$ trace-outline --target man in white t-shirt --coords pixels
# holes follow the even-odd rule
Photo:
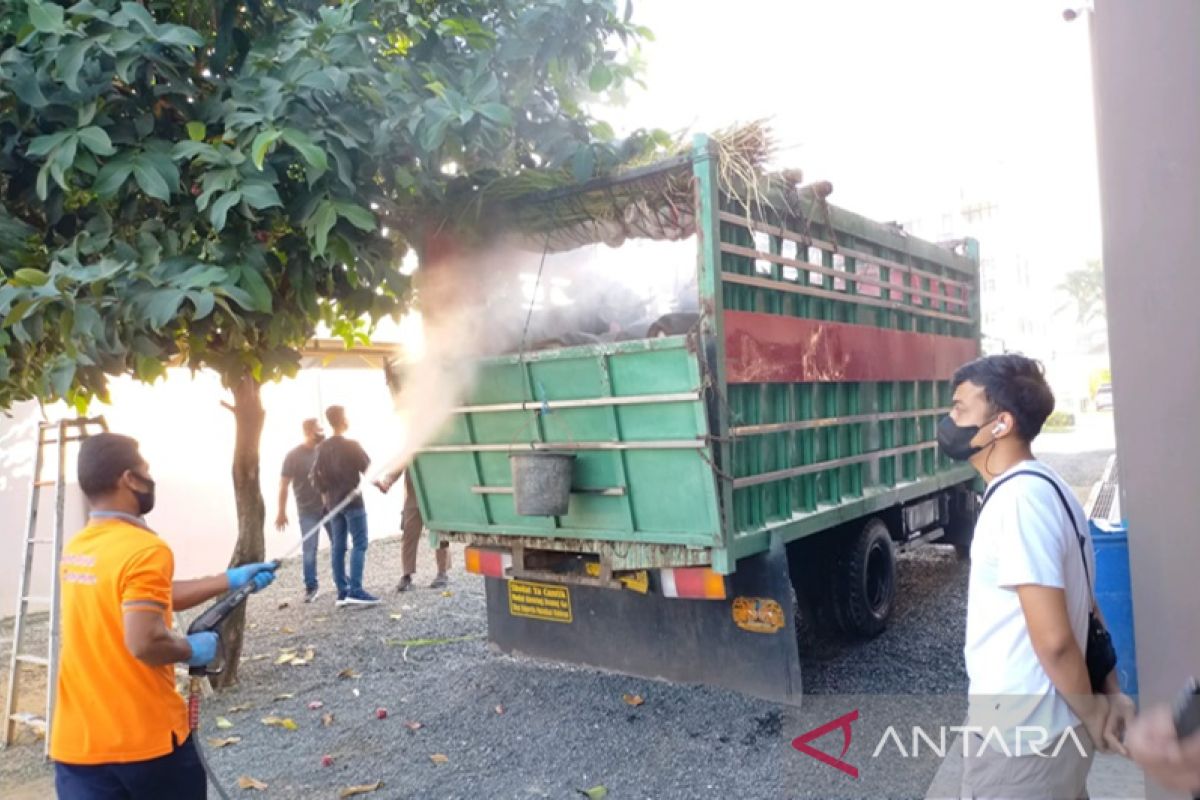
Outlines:
[[[1031,444],[1055,406],[1040,363],[1017,354],[983,357],[960,368],[954,377],[953,410],[938,426],[938,441],[942,452],[952,459],[969,461],[988,485],[971,548],[965,652],[970,694],[962,796],[973,798],[1087,798],[1086,781],[1093,749],[1122,752],[1120,732],[1133,713],[1133,702],[1119,691],[1115,671],[1108,676],[1104,694],[1093,694],[1085,659],[1089,612],[1093,606],[1089,576],[1094,574],[1094,556],[1083,509],[1059,476],[1032,455]]]

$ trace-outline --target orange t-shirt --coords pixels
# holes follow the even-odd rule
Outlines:
[[[59,762],[84,765],[143,761],[167,755],[189,735],[186,706],[175,685],[173,665],[151,666],[136,659],[126,647],[124,636],[124,604],[146,601],[161,606],[164,623],[171,625],[173,557],[170,547],[152,532],[120,519],[95,518],[65,546],[61,561],[61,645],[57,682],[57,700],[51,731],[50,756]]]

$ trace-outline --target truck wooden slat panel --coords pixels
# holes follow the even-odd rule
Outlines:
[[[971,339],[742,311],[726,311],[725,328],[728,383],[791,383],[800,382],[949,380],[956,368],[979,354],[978,343]]]

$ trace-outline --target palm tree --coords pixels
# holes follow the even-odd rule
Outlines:
[[[1074,307],[1076,320],[1081,329],[1081,337],[1088,352],[1093,354],[1107,351],[1106,305],[1104,295],[1103,267],[1100,261],[1089,261],[1084,268],[1073,270],[1067,273],[1063,281],[1056,287],[1056,291],[1066,296],[1064,303],[1058,309],[1059,313]]]

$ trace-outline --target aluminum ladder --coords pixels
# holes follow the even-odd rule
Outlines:
[[[57,422],[39,422],[25,532],[21,541],[22,557],[9,665],[1,747],[6,748],[14,742],[19,725],[27,725],[44,736],[44,747],[48,753],[50,722],[53,718],[59,646],[60,594],[59,564],[64,541],[64,520],[66,496],[67,445],[108,429],[104,417],[62,419]],[[45,668],[47,672],[45,717],[27,713],[17,713],[21,671],[29,668]],[[47,607],[49,611],[47,646],[43,655],[26,652],[24,647],[31,606]],[[34,560],[38,547],[51,547],[50,570],[50,594],[46,595],[31,595]],[[42,489],[53,486],[54,490],[53,529],[49,535],[38,535],[38,515]],[[42,475],[46,462],[46,448],[57,445],[56,471],[54,479],[44,479]]]

